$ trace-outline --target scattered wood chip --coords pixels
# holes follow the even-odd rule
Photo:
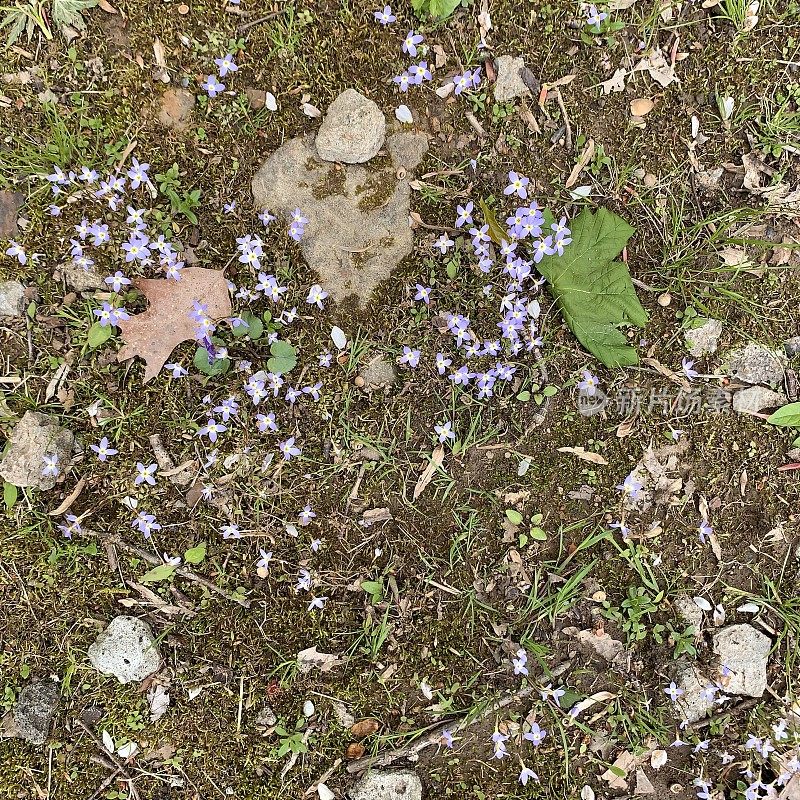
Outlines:
[[[608,461],[601,455],[592,451],[588,451],[584,448],[579,446],[580,447],[563,447],[557,448],[558,452],[572,454],[581,460],[600,465],[607,465]]]
[[[444,458],[444,446],[438,445],[433,451],[430,462],[418,479],[413,494],[413,499],[416,500],[421,495],[432,479],[437,469],[442,465]]]
[[[587,142],[582,153],[567,179],[565,184],[565,188],[569,188],[576,183],[579,177],[594,155],[595,151],[595,142],[591,137]]]
[[[375,733],[379,730],[379,723],[373,719],[367,719],[357,722],[350,727],[350,732],[353,737],[357,739],[362,739]]]
[[[639,98],[631,101],[630,105],[631,115],[638,117],[644,117],[653,110],[654,106],[653,101],[647,98]]]

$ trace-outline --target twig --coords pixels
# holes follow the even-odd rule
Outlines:
[[[191,581],[203,586],[213,592],[245,608],[250,608],[251,604],[249,600],[236,597],[231,593],[202,577],[185,567],[180,566],[176,568],[175,573]],[[123,540],[117,535],[101,534],[100,536],[112,541],[150,564],[155,566],[163,564],[163,561],[144,550]]]
[[[242,34],[251,28],[268,21],[284,13],[283,9],[278,11],[273,12],[249,22],[240,24],[237,28],[237,34]]]
[[[86,478],[82,477],[78,482],[72,491],[57,508],[47,513],[50,516],[59,516],[70,508],[73,503],[81,493],[86,483]]]
[[[454,733],[463,730],[508,706],[526,699],[538,690],[538,684],[529,684],[525,688],[509,694],[490,704],[484,711],[474,718],[466,717],[454,725],[449,721],[436,725],[426,737],[408,746],[393,750],[380,756],[356,761],[351,763],[347,766],[347,772],[352,774],[376,767],[386,767],[400,759],[416,755],[426,748],[438,743],[444,730],[449,729]],[[561,674],[571,667],[571,662],[566,662],[553,671],[552,678]]]
[[[135,800],[139,796],[132,778],[128,772],[126,766],[115,753],[109,752],[103,743],[79,717],[76,721],[94,744],[99,748],[104,755],[117,769],[123,776],[128,783],[131,796]]]
[[[572,151],[572,131],[569,119],[560,89],[556,89],[556,99],[564,121],[565,131],[565,150]]]
[[[481,137],[485,137],[485,131],[480,123],[471,112],[466,112],[465,117],[470,125],[477,133]]]

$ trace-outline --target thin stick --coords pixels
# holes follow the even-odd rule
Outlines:
[[[251,28],[270,20],[285,12],[281,10],[279,11],[273,12],[250,22],[241,24],[236,29],[238,34],[242,34]]]
[[[572,131],[570,122],[560,89],[556,89],[556,99],[564,121],[565,131],[565,147],[568,151],[572,151]]]
[[[184,567],[180,566],[176,568],[175,573],[191,581],[201,585],[213,592],[245,608],[250,608],[251,604],[249,600],[239,598],[230,593],[199,575]],[[136,555],[151,564],[156,566],[163,564],[163,561],[144,550],[123,540],[116,536],[110,536],[106,535],[106,538],[118,544],[126,550]]]
[[[138,793],[136,789],[132,778],[128,772],[125,765],[114,752],[110,753],[102,742],[79,717],[76,721],[95,745],[104,755],[112,763],[128,782],[131,795],[134,799],[138,797]]]

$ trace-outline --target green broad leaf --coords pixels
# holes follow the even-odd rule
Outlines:
[[[98,0],[51,0],[51,13],[52,19],[55,24],[62,32],[65,27],[71,27],[81,31],[86,29],[86,23],[81,12],[94,7],[98,6]]]
[[[784,406],[774,412],[767,420],[768,423],[782,427],[796,427],[800,428],[800,402],[796,402]]]
[[[7,481],[4,481],[3,492],[3,498],[7,513],[10,512],[13,508],[17,500],[18,494],[18,490],[17,486]]]
[[[495,244],[500,245],[503,241],[508,239],[508,235],[502,225],[500,225],[494,212],[488,205],[484,199],[479,199],[479,205],[484,221],[489,227],[488,233],[491,239]]]
[[[267,367],[269,371],[275,374],[282,375],[291,371],[296,365],[296,349],[287,342],[281,340],[277,340],[271,345],[270,350],[272,356],[267,363]]]
[[[193,360],[195,367],[201,372],[212,377],[225,374],[229,370],[231,363],[229,358],[215,359],[211,364],[208,357],[208,351],[203,347],[198,347]],[[215,344],[221,344],[221,342],[215,342]]]
[[[189,564],[196,565],[202,563],[206,556],[206,552],[207,546],[205,542],[203,542],[198,545],[187,550],[184,554],[184,561]]]
[[[638,363],[638,356],[619,326],[628,324],[643,328],[648,323],[648,315],[637,297],[627,266],[615,260],[635,230],[620,217],[604,208],[595,213],[585,209],[571,224],[572,242],[565,249],[563,256],[545,256],[537,266],[548,282],[549,288],[563,314],[570,329],[584,347],[608,367],[628,366]]]
[[[513,509],[506,509],[505,514],[508,519],[512,524],[517,525],[521,525],[523,517],[517,510]]]
[[[530,391],[524,390],[517,395],[517,399],[521,402],[527,402],[531,399],[531,395]]]
[[[542,392],[545,397],[551,397],[557,394],[558,390],[558,387],[550,385],[544,388]]]
[[[792,443],[792,447],[800,447],[800,436],[798,436]]]
[[[460,0],[430,0],[429,12],[433,18],[446,18],[450,16],[460,4]]]
[[[546,532],[541,528],[535,526],[531,528],[530,534],[533,539],[537,541],[545,541],[547,537]]]
[[[370,595],[372,604],[375,605],[381,602],[383,595],[384,586],[382,580],[378,581],[364,581],[361,583],[361,587],[366,593]]]
[[[89,328],[87,336],[87,343],[92,349],[99,347],[111,338],[113,334],[113,330],[111,326],[102,326],[99,322],[95,322]]]
[[[168,564],[161,564],[148,571],[140,580],[141,583],[153,583],[168,580],[175,573],[176,567]]]

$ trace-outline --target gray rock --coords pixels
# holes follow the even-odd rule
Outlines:
[[[789,358],[793,358],[799,354],[800,354],[800,336],[796,336],[787,340],[784,344],[784,351]]]
[[[531,91],[523,77],[523,72],[526,68],[523,57],[514,57],[507,54],[496,58],[497,77],[494,87],[494,97],[497,102],[506,102],[525,95],[530,95]]]
[[[365,365],[359,374],[364,381],[364,389],[369,390],[392,385],[397,382],[397,372],[393,364],[378,356]]]
[[[703,617],[703,612],[697,605],[689,595],[679,595],[674,602],[674,606],[677,613],[687,624],[695,628],[695,632],[699,633],[702,627]]]
[[[350,791],[350,800],[422,800],[422,785],[418,776],[411,770],[392,772],[371,772],[365,775]]]
[[[12,711],[13,722],[16,728],[16,734],[34,745],[43,745],[47,740],[51,722],[57,708],[59,700],[59,688],[54,682],[38,681],[30,684],[22,690]]]
[[[316,138],[316,147],[319,157],[326,161],[359,164],[366,162],[376,155],[384,143],[386,127],[385,117],[376,103],[352,89],[346,89],[330,105]]]
[[[284,215],[288,220],[298,206],[308,219],[301,245],[304,260],[319,274],[320,282],[336,302],[354,294],[359,301],[366,301],[374,289],[412,249],[412,232],[409,226],[410,188],[408,180],[397,178],[393,167],[373,171],[358,165],[341,166],[324,163],[318,159],[312,145],[307,139],[296,138],[284,144],[267,159],[253,179],[252,189],[256,205]]]
[[[652,794],[655,794],[656,790],[652,783],[647,776],[643,769],[640,766],[635,773],[635,781],[634,796],[640,796]]]
[[[255,721],[257,726],[266,728],[271,727],[277,724],[278,719],[273,709],[269,704],[265,704],[257,716]]]
[[[728,372],[731,377],[743,382],[753,384],[763,384],[775,388],[783,384],[784,376],[784,369],[788,360],[784,354],[756,343],[752,343],[734,353],[729,359]]]
[[[11,317],[21,316],[23,312],[24,298],[24,287],[19,281],[13,280],[0,282],[0,317],[6,316]]]
[[[786,395],[771,390],[761,386],[753,386],[736,391],[733,396],[732,405],[734,410],[740,413],[758,413],[764,409],[781,407],[789,401]]]
[[[721,321],[714,319],[708,319],[703,324],[698,327],[684,331],[684,339],[687,347],[691,355],[696,358],[699,358],[716,352],[719,339],[722,333],[723,327]]]
[[[33,487],[42,490],[52,489],[56,482],[55,477],[42,475],[44,456],[55,454],[62,466],[70,459],[74,439],[73,434],[66,429],[60,427],[54,419],[47,415],[28,410],[10,434],[10,446],[0,464],[0,477],[18,487]]]
[[[161,661],[151,629],[147,623],[135,617],[117,616],[110,623],[106,630],[102,632],[88,650],[88,656],[93,666],[102,673],[113,675],[123,684],[142,680],[159,668]]]
[[[714,705],[713,701],[709,701],[702,696],[702,692],[711,682],[705,679],[696,667],[689,663],[684,663],[681,671],[676,679],[676,683],[684,692],[673,706],[680,718],[692,723],[702,719]]]
[[[191,124],[195,98],[192,92],[181,88],[171,88],[164,91],[158,112],[158,120],[165,127],[180,132],[187,130]]]
[[[23,193],[7,190],[0,190],[0,237],[6,238],[15,236],[18,232],[18,225],[17,221],[18,213],[25,199]]]
[[[716,632],[713,637],[713,650],[719,656],[721,665],[729,668],[733,674],[729,676],[725,691],[730,694],[761,697],[768,686],[766,671],[768,658],[772,643],[769,637],[748,624],[739,624],[724,628]]]
[[[423,132],[399,132],[389,137],[387,141],[390,157],[395,167],[403,167],[409,170],[413,170],[420,164],[428,150],[428,136]]]
[[[106,288],[103,276],[92,268],[84,269],[74,263],[71,259],[65,263],[63,268],[65,279],[68,285],[75,290],[80,292]]]

